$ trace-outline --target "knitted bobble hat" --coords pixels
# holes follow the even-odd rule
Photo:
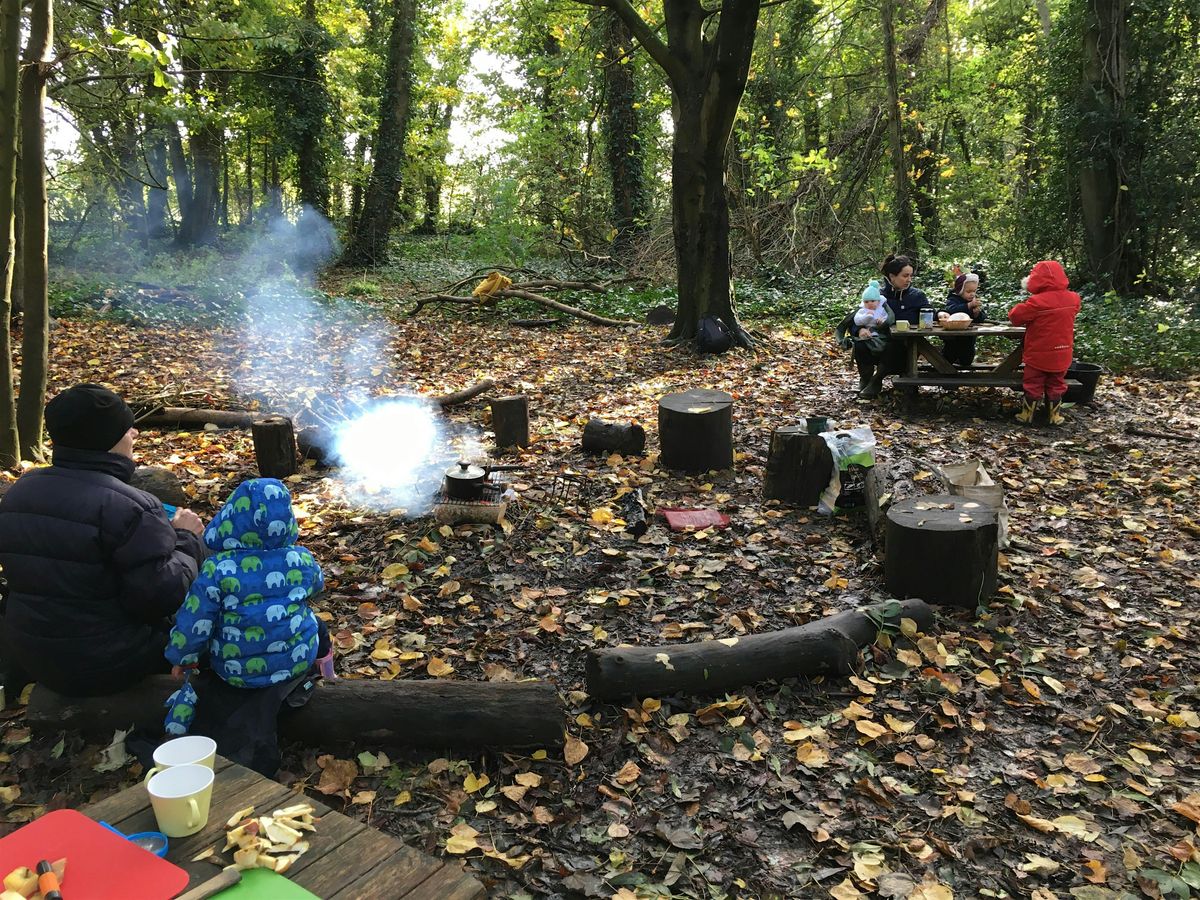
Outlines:
[[[880,289],[880,282],[876,279],[872,279],[862,293],[862,301],[882,301]]]

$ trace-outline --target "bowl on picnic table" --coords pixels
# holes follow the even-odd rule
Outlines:
[[[946,318],[943,318],[939,323],[942,328],[948,330],[965,330],[971,327],[973,323],[969,315],[965,313],[956,313]]]

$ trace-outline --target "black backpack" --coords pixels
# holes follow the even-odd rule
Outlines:
[[[697,330],[696,341],[699,352],[704,353],[720,354],[729,350],[733,345],[733,335],[731,330],[721,318],[714,316],[708,316],[700,321]]]

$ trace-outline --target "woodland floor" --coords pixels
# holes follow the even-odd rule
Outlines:
[[[1200,444],[1128,435],[1126,424],[1200,435],[1200,383],[1107,377],[1093,406],[1076,408],[1062,429],[1010,425],[1012,394],[962,391],[950,400],[924,394],[909,418],[893,400],[857,404],[849,362],[826,337],[773,330],[757,353],[705,358],[660,346],[654,329],[513,330],[500,320],[467,324],[428,316],[382,329],[381,361],[365,374],[370,390],[451,391],[489,375],[498,382],[491,396],[520,392],[530,395],[536,443],[522,457],[511,529],[440,529],[429,517],[406,520],[341,505],[336,472],[306,469],[292,489],[303,515],[302,540],[324,565],[329,589],[323,601],[346,677],[553,680],[568,707],[569,752],[459,756],[396,753],[367,745],[288,748],[284,776],[426,852],[445,854],[447,837],[494,897],[655,897],[1112,898],[1200,894],[1200,712],[1197,609],[1200,604]],[[881,597],[881,568],[858,514],[831,518],[761,504],[761,480],[770,431],[814,411],[875,429],[880,455],[912,466],[918,484],[934,492],[937,465],[976,456],[1006,485],[1014,544],[1001,556],[1001,590],[984,611],[940,611],[936,631],[912,647],[871,647],[853,679],[754,685],[727,697],[649,696],[624,706],[593,703],[584,692],[583,659],[589,647],[730,637],[784,627]],[[196,388],[193,405],[237,404],[238,368],[254,354],[232,333],[62,320],[53,336],[52,392],[79,380],[104,380],[131,398]],[[101,748],[72,735],[29,735],[19,706],[3,714],[0,818],[8,829],[51,808],[79,805],[136,782],[137,765],[104,775],[93,770]],[[694,386],[718,387],[735,395],[735,468],[700,478],[678,478],[656,467],[656,401],[664,392]],[[199,513],[210,516],[238,480],[255,475],[248,432],[143,433],[139,461],[171,467],[183,479]],[[641,487],[650,506],[709,504],[733,516],[726,531],[673,535],[658,521],[636,542],[600,511],[623,487]],[[576,448],[588,414],[647,423],[652,453],[645,459],[585,459]],[[295,347],[286,374],[293,397],[326,383],[359,327],[330,325],[310,347]],[[567,506],[548,495],[552,477],[570,467],[596,488],[591,503]],[[455,421],[484,426],[487,397],[449,411]]]

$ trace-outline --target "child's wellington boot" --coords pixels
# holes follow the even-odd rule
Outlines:
[[[1025,396],[1022,401],[1022,407],[1015,417],[1017,421],[1023,424],[1032,424],[1037,405],[1037,401]]]
[[[322,678],[327,681],[334,681],[338,680],[337,676],[334,669],[334,651],[331,646],[329,652],[323,657],[316,660],[316,664]]]
[[[1064,424],[1066,420],[1060,410],[1062,403],[1061,399],[1054,401],[1047,401],[1048,420],[1049,424],[1056,426]]]

